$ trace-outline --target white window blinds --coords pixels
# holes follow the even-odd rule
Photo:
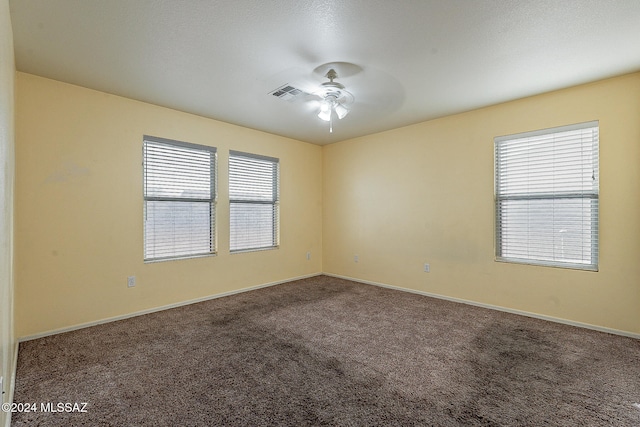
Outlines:
[[[144,257],[145,261],[197,256],[215,253],[214,241],[216,185],[215,187],[216,148],[145,136],[143,144],[144,174]]]
[[[497,260],[592,270],[598,269],[598,174],[599,127],[597,121],[534,132],[495,138],[496,241]]]
[[[230,151],[229,162],[230,233],[230,252],[260,250],[278,247],[279,174],[279,159],[234,151]]]

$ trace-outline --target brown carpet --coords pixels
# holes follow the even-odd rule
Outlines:
[[[321,276],[22,343],[19,348],[15,402],[37,403],[37,412],[13,414],[13,426],[296,426],[319,425],[346,426],[640,426],[640,380],[640,341],[510,314]],[[87,402],[86,413],[41,412],[40,403],[61,403]]]

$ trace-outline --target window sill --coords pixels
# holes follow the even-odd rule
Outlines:
[[[202,258],[213,257],[217,256],[217,251],[212,253],[203,254],[195,255],[190,255],[175,257],[171,257],[151,259],[145,259],[144,262],[146,264],[156,263],[170,261],[174,261],[190,259]]]
[[[230,251],[230,254],[236,254],[252,252],[259,252],[279,249],[279,246],[274,246],[270,247],[260,248],[246,249]]]
[[[496,257],[495,260],[497,262],[515,264],[519,264],[535,266],[546,267],[559,268],[573,270],[578,270],[594,272],[598,272],[599,270],[598,266],[584,264],[572,263],[556,263],[548,261],[544,261],[525,259]]]

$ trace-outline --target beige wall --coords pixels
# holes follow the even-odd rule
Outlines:
[[[608,80],[494,106],[327,146],[323,149],[323,263],[325,272],[375,282],[633,333],[640,332],[640,72]],[[600,127],[600,272],[590,272],[494,262],[493,137],[599,119]],[[431,273],[422,272],[424,263],[430,263]],[[359,255],[359,263],[354,263],[354,255]]]
[[[3,378],[2,403],[12,400],[12,390],[11,383],[16,342],[13,333],[13,294],[14,290],[13,269],[13,226],[15,162],[14,157],[14,96],[15,74],[14,55],[12,31],[7,0],[0,0],[0,374]],[[5,425],[7,414],[0,410],[0,425]]]
[[[321,212],[322,158],[321,147],[22,73],[17,73],[16,226],[16,335],[24,337],[244,288],[322,272]],[[144,134],[218,147],[219,202],[217,206],[218,256],[144,264],[143,259],[142,140]],[[229,255],[227,169],[229,148],[279,158],[281,167],[281,244],[280,249]],[[127,276],[136,275],[137,287],[127,289]],[[308,251],[312,253],[311,260],[305,259]]]
[[[257,285],[318,273],[319,271],[634,333],[640,333],[640,176],[637,163],[640,156],[640,73],[634,74],[473,111],[323,147],[316,146],[18,72],[17,110],[16,251],[16,335],[25,337]],[[493,137],[591,120],[600,120],[601,203],[600,208],[600,269],[597,273],[494,262],[493,224]],[[143,134],[216,146],[219,152],[218,257],[145,264],[142,260],[142,198],[141,147]],[[281,249],[270,251],[230,255],[228,249],[227,156],[229,148],[281,158],[282,172]],[[126,277],[136,275],[137,287],[126,288]],[[422,272],[424,262],[431,264],[431,273]],[[307,250],[313,252],[310,262],[305,257]]]

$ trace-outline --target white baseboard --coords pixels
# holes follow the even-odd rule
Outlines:
[[[130,318],[196,303],[250,291],[294,281],[322,275],[324,273],[314,273],[308,275],[300,276],[278,281],[266,283],[236,290],[221,293],[162,306],[117,316],[57,329],[18,338],[18,342],[23,342],[71,331],[111,322]]]
[[[619,330],[560,318],[499,306],[437,294],[376,282],[324,272],[324,275],[352,281],[365,284],[402,291],[439,299],[460,303],[476,306],[509,313],[559,323],[579,327],[632,338],[640,339],[640,334],[627,331]]]

